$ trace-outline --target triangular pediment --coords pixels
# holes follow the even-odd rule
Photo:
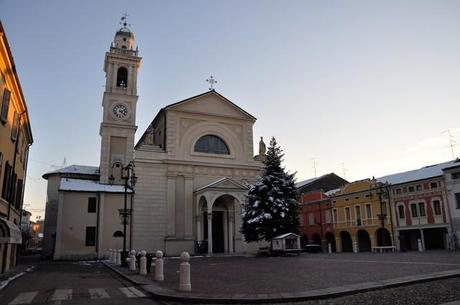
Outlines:
[[[226,190],[243,191],[247,191],[247,187],[229,178],[225,177],[200,187],[195,190],[195,192],[200,192],[210,190]]]
[[[255,121],[257,119],[226,98],[212,89],[211,91],[193,97],[170,105],[164,108],[167,110],[172,110],[205,114],[217,116],[224,116],[247,120]]]

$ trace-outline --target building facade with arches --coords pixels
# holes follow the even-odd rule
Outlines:
[[[127,249],[146,250],[150,252],[161,250],[168,255],[177,255],[184,251],[190,252],[223,253],[253,251],[260,245],[245,243],[240,232],[240,213],[249,185],[255,181],[261,170],[263,156],[254,156],[253,141],[253,128],[256,118],[213,89],[196,96],[163,107],[154,118],[136,144],[137,75],[141,62],[138,49],[134,47],[134,35],[125,22],[123,27],[117,31],[109,50],[105,55],[104,68],[106,83],[102,103],[102,119],[99,132],[101,137],[100,166],[70,166],[47,173],[43,177],[48,180],[45,231],[43,251],[45,255],[58,259],[85,257],[101,257],[110,249],[120,249],[126,239]],[[137,184],[133,187],[131,178],[135,172]]]
[[[392,246],[393,242],[391,216],[388,204],[388,199],[378,195],[378,182],[374,179],[364,179],[347,184],[331,198],[332,204],[332,214],[336,239],[337,252],[362,252],[371,251],[372,247],[387,246]]]
[[[420,239],[422,248],[426,250],[439,249],[448,249],[453,247],[452,243],[453,223],[455,209],[453,197],[450,191],[451,181],[452,176],[445,176],[443,170],[448,170],[459,166],[460,159],[423,167],[419,169],[394,174],[378,178],[378,180],[389,185],[391,207],[393,218],[395,240],[397,249],[402,251],[418,249],[418,240]]]

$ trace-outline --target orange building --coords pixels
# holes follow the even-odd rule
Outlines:
[[[9,45],[3,27],[0,21],[0,274],[8,271],[10,267],[15,266],[17,247],[22,241],[21,232],[18,226],[20,222],[26,176],[29,147],[33,142],[26,103],[22,91]]]
[[[387,196],[385,196],[385,189],[380,187],[376,180],[366,179],[347,184],[331,198],[332,202],[332,211],[336,240],[337,252],[354,252],[371,251],[373,247],[392,246],[393,244],[391,217],[387,202]]]

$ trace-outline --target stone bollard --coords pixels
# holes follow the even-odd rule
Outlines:
[[[140,265],[139,274],[144,275],[148,274],[147,273],[147,264],[146,251],[144,250],[143,249],[140,253],[141,257],[140,258]]]
[[[332,248],[331,243],[328,243],[328,253],[331,254],[332,252]]]
[[[418,244],[418,250],[419,252],[423,252],[423,248],[421,239],[419,239],[417,240]]]
[[[116,257],[116,263],[117,265],[121,265],[121,250],[116,250],[116,255],[115,253]]]
[[[358,253],[358,246],[356,241],[354,241],[353,244],[353,251],[354,253]]]
[[[154,278],[156,281],[162,281],[164,280],[163,263],[164,265],[163,258],[163,252],[159,250],[156,253],[155,269],[155,273]]]
[[[190,269],[190,263],[189,265],[190,256],[188,252],[183,252],[180,256],[181,263],[180,264],[180,276],[179,287],[179,291],[190,292],[191,290]]]
[[[129,270],[134,271],[136,270],[136,252],[135,250],[131,250],[130,252],[129,261]]]

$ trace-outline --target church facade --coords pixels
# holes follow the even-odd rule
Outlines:
[[[121,239],[127,240],[127,249],[145,250],[149,251],[162,250],[168,255],[177,255],[183,251],[215,253],[247,252],[255,250],[259,245],[245,243],[240,232],[240,211],[249,185],[255,181],[262,168],[263,150],[254,158],[253,147],[253,126],[257,119],[214,90],[162,107],[135,145],[137,93],[137,73],[141,63],[138,50],[134,48],[134,35],[125,24],[116,34],[114,40],[105,58],[106,87],[103,98],[103,116],[100,129],[101,141],[100,167],[72,166],[45,174],[44,178],[48,180],[48,196],[46,209],[44,254],[59,259],[85,257],[101,257],[111,248],[121,249]],[[135,186],[128,183],[128,175],[137,177]]]

